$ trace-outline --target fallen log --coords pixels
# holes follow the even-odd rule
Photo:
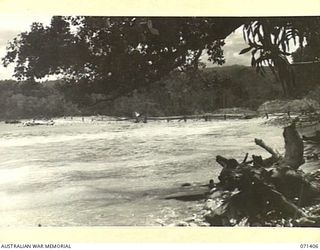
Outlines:
[[[292,218],[294,219],[303,217],[308,218],[308,216],[304,211],[288,200],[279,192],[272,188],[266,185],[256,184],[252,184],[251,191],[245,190],[240,191],[237,193],[232,193],[228,195],[224,194],[228,198],[224,199],[220,199],[220,203],[219,206],[213,201],[209,207],[210,213],[206,214],[205,219],[212,225],[220,225],[231,226],[232,220],[236,224],[240,222],[243,218],[247,218],[250,226],[257,223],[262,226],[267,221],[277,218]]]
[[[226,225],[228,226],[238,224],[245,219],[247,225],[273,225],[276,221],[283,220],[287,220],[288,225],[302,226],[307,225],[315,226],[320,224],[320,217],[313,214],[306,213],[302,208],[302,206],[319,202],[320,194],[320,185],[316,185],[310,180],[314,179],[297,169],[304,163],[303,154],[303,143],[293,123],[284,129],[283,135],[285,142],[285,153],[283,157],[275,150],[268,146],[263,140],[255,139],[255,143],[271,154],[270,158],[264,159],[260,156],[252,155],[252,161],[247,160],[247,154],[241,163],[234,159],[228,159],[219,155],[216,158],[217,163],[223,167],[218,178],[220,182],[216,186],[217,188],[209,195],[210,205],[207,205],[209,211],[204,218],[212,225]]]

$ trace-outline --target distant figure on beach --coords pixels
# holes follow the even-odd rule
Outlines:
[[[269,119],[269,116],[267,112],[265,113],[266,119]]]
[[[139,113],[135,111],[134,114],[135,119],[135,123],[139,123],[141,114],[139,114]]]
[[[224,115],[224,120],[228,119],[227,118],[227,115],[225,113]]]
[[[84,117],[82,117],[82,122],[84,122]]]
[[[184,122],[187,122],[187,117],[185,115],[183,118]]]
[[[291,118],[290,113],[290,111],[287,111],[288,117]]]

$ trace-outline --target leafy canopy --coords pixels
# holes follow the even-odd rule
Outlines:
[[[243,27],[244,38],[248,46],[239,53],[252,53],[252,66],[263,73],[263,66],[267,65],[278,74],[283,81],[283,88],[292,89],[287,57],[290,53],[290,40],[301,45],[318,46],[320,21],[318,17],[254,18],[247,17],[239,18],[175,17],[124,17],[54,16],[49,27],[39,23],[32,23],[31,31],[22,33],[8,45],[6,56],[2,59],[4,66],[15,63],[15,78],[33,80],[54,74],[63,75],[70,83],[79,84],[86,87],[89,91],[106,94],[113,98],[118,97],[149,85],[177,69],[181,71],[190,70],[196,72],[200,65],[201,56],[206,52],[210,62],[221,65],[225,62],[223,52],[224,39],[239,27]]]

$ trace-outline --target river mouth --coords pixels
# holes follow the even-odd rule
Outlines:
[[[0,194],[1,202],[0,209],[3,216],[0,226],[36,226],[40,224],[44,226],[153,226],[160,225],[159,221],[169,224],[191,216],[199,210],[202,201],[184,201],[164,198],[188,189],[182,184],[189,183],[195,187],[207,184],[210,179],[216,179],[221,169],[215,160],[217,154],[242,160],[247,152],[267,156],[265,152],[254,144],[254,138],[261,138],[271,146],[281,152],[283,148],[282,128],[263,126],[263,119],[215,121],[162,122],[158,121],[141,124],[111,121],[97,122],[83,122],[75,120],[66,122],[61,119],[57,120],[55,126],[42,126],[26,127],[10,124],[0,124]]]

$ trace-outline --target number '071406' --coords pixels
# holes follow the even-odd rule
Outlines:
[[[308,249],[318,249],[319,248],[319,244],[300,244],[300,248],[306,249],[310,248]]]

